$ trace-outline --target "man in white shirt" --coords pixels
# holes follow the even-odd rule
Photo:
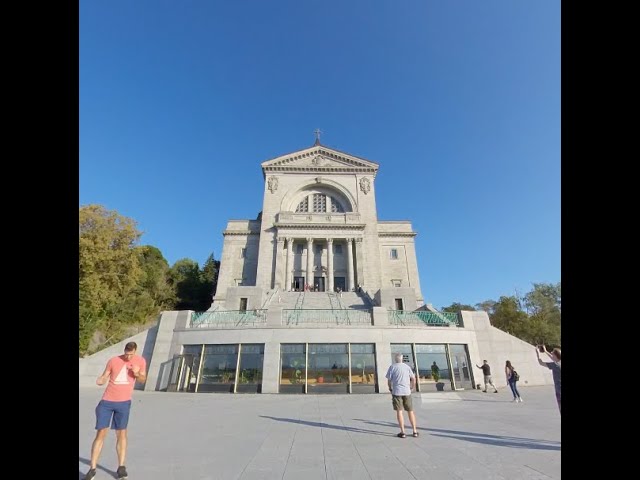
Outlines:
[[[411,368],[407,364],[403,363],[403,355],[398,353],[394,357],[395,363],[390,366],[386,374],[389,390],[392,394],[392,405],[397,414],[397,418],[401,432],[396,435],[400,438],[406,438],[404,427],[404,421],[403,410],[407,411],[413,430],[412,437],[418,437],[419,435],[417,428],[415,415],[412,404],[411,391],[415,388],[416,380],[415,376]]]

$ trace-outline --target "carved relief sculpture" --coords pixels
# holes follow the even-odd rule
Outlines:
[[[268,188],[272,194],[276,192],[278,187],[278,178],[272,176],[268,178]]]
[[[371,186],[369,178],[365,177],[361,178],[359,184],[360,184],[360,188],[363,193],[366,194],[370,191]]]

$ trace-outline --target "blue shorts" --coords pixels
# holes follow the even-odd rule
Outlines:
[[[123,430],[127,428],[131,406],[131,400],[120,402],[101,400],[98,404],[95,410],[96,416],[96,430],[107,428],[110,426],[115,430]]]

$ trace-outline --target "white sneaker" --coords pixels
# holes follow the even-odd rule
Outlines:
[[[519,397],[518,400],[521,404],[523,401],[522,397]]]
[[[512,404],[514,402],[518,402],[518,400],[519,399],[515,398],[512,400]]]

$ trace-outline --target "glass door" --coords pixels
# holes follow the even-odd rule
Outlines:
[[[456,389],[473,389],[473,380],[471,377],[471,372],[469,366],[470,365],[466,345],[449,345],[450,358],[453,372]]]
[[[304,289],[305,282],[305,278],[301,276],[295,276],[294,279],[293,290],[296,291],[303,291]]]

